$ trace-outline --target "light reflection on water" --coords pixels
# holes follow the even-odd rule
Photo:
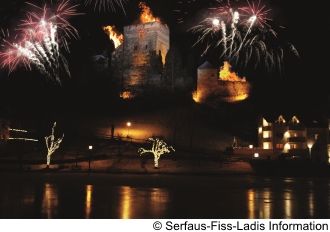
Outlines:
[[[285,218],[290,219],[292,219],[292,207],[293,203],[292,192],[290,191],[285,191],[284,194],[283,198],[284,200],[284,205],[285,215],[284,213]]]
[[[120,218],[123,219],[129,219],[131,218],[132,208],[132,200],[133,202],[132,195],[132,189],[129,187],[125,187],[127,186],[123,187],[122,187],[120,191],[121,191],[120,193],[122,197],[121,196],[120,213]]]
[[[309,217],[314,218],[315,214],[315,205],[314,196],[314,192],[311,191],[308,196],[308,205],[309,211],[308,209],[309,213]]]
[[[58,197],[57,190],[56,186],[53,185],[48,183],[45,183],[44,186],[42,202],[42,214],[46,216],[49,219],[53,218],[56,216],[58,208]]]
[[[167,190],[160,188],[142,188],[144,189],[130,187],[128,186],[124,186],[119,188],[120,201],[119,206],[119,214],[121,219],[126,219],[139,218],[143,214],[157,217],[157,216],[161,217],[166,209],[166,205],[169,203],[170,199]]]
[[[272,208],[273,204],[272,199],[272,193],[267,187],[266,189],[260,190],[249,189],[247,193],[248,197],[247,198],[248,213],[247,217],[248,219],[261,218],[268,219],[272,218],[272,213],[273,215]]]
[[[17,184],[9,182],[5,184],[0,192],[0,218],[119,218],[123,219],[142,218],[248,218],[330,218],[330,179],[319,180],[301,179],[243,179],[219,179],[208,184],[207,179],[203,182],[193,182],[186,184],[182,182],[173,184],[169,182],[162,187],[118,186],[101,183],[84,184],[83,182],[66,184],[43,182],[36,184]]]
[[[283,212],[280,218],[292,219],[293,218],[301,218],[302,216],[312,218],[316,218],[316,212],[317,200],[315,197],[315,191],[313,182],[310,181],[307,185],[305,189],[306,193],[298,191],[294,191],[291,187],[286,186],[279,192],[270,188],[252,188],[247,191],[247,218],[251,219],[256,218],[270,219],[275,217],[274,211],[282,209]],[[328,191],[321,194],[328,197],[328,205],[327,210],[329,214],[330,208],[330,184]],[[288,184],[295,183],[295,181],[291,179],[284,179],[284,183]],[[322,204],[322,199],[318,199],[319,200],[318,204]],[[298,199],[299,201],[299,207],[298,204]]]
[[[85,218],[87,219],[91,218],[92,208],[92,202],[93,190],[93,186],[91,185],[86,185],[86,192],[85,196],[86,194],[85,200],[86,198],[85,203]]]

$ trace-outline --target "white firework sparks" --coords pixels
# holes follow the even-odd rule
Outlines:
[[[94,10],[103,11],[105,11],[110,10],[114,12],[117,11],[118,8],[124,11],[125,13],[125,9],[124,6],[128,0],[84,0],[85,2],[85,6],[93,5],[94,6]]]
[[[277,38],[277,34],[270,24],[271,20],[268,16],[270,11],[266,6],[261,4],[261,0],[254,4],[247,0],[247,6],[235,9],[230,5],[229,1],[227,5],[217,7],[210,9],[213,16],[206,18],[197,25],[191,28],[190,31],[198,35],[195,45],[200,44],[205,44],[205,48],[202,55],[206,55],[209,51],[216,52],[220,51],[220,59],[225,59],[237,65],[242,65],[246,66],[250,63],[254,63],[255,67],[262,62],[267,69],[278,67],[280,69],[283,62],[284,52],[284,48],[280,46],[280,43]],[[289,44],[289,51],[295,55],[299,56],[298,52],[292,44]]]

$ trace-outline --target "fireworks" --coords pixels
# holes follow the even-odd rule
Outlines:
[[[68,39],[73,38],[77,38],[78,34],[76,29],[68,22],[68,18],[78,14],[76,10],[76,5],[70,5],[68,0],[64,0],[55,9],[50,8],[46,5],[42,8],[29,3],[28,4],[33,7],[33,10],[26,13],[26,17],[22,22],[17,30],[21,33],[15,35],[14,39],[10,39],[9,33],[3,33],[5,36],[2,42],[2,50],[0,53],[1,65],[8,68],[10,72],[16,69],[20,64],[24,65],[27,69],[37,68],[40,72],[50,80],[60,83],[60,74],[63,69],[69,76],[69,71],[67,62],[60,49],[63,47],[68,50]]]
[[[116,11],[118,7],[124,11],[125,13],[125,9],[124,6],[127,0],[85,0],[85,4],[86,6],[90,5],[94,5],[94,10],[103,11],[109,10],[114,11]]]
[[[205,48],[202,55],[208,54],[210,50],[220,52],[220,59],[227,60],[237,65],[247,66],[250,63],[254,63],[255,67],[262,62],[268,70],[275,67],[281,70],[285,49],[279,43],[278,36],[272,25],[272,20],[269,15],[271,10],[262,4],[260,0],[257,3],[247,0],[246,6],[234,8],[229,1],[224,6],[221,2],[219,6],[210,8],[208,13],[210,17],[206,18],[197,25],[189,30],[198,35],[198,38],[194,46],[198,44],[204,44]],[[295,55],[299,56],[298,52],[291,43],[287,50]]]

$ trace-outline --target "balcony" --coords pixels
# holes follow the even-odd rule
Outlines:
[[[287,138],[287,142],[292,143],[305,143],[306,142],[306,138],[304,137],[289,137],[291,138]]]
[[[303,125],[299,124],[291,124],[288,126],[288,130],[293,131],[304,131],[306,129]]]

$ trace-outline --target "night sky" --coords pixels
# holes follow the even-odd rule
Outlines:
[[[301,55],[300,59],[288,55],[284,63],[284,72],[280,75],[277,71],[268,72],[262,68],[255,70],[250,67],[238,70],[240,74],[245,76],[254,84],[254,93],[251,100],[252,104],[256,105],[260,112],[265,113],[275,112],[313,114],[328,114],[329,109],[328,104],[329,88],[328,84],[329,72],[329,60],[330,22],[325,1],[280,0],[264,1],[272,10],[271,14],[275,24],[286,27],[279,32],[281,39],[293,43]],[[92,104],[103,106],[107,106],[111,90],[106,85],[112,81],[104,77],[96,78],[88,68],[90,64],[90,57],[105,50],[111,51],[111,44],[101,29],[102,25],[116,25],[119,30],[137,20],[138,16],[138,1],[132,0],[126,6],[126,15],[119,10],[115,13],[111,12],[96,12],[81,5],[80,10],[85,15],[75,16],[70,22],[79,29],[80,39],[71,41],[71,53],[67,54],[72,75],[71,79],[66,81],[61,88],[54,86],[50,83],[44,82],[42,77],[36,71],[27,71],[22,68],[17,70],[9,76],[7,70],[1,69],[0,73],[2,98],[0,109],[2,114],[15,109],[21,112],[32,108],[37,110],[53,101],[60,111],[78,105],[83,107]],[[151,7],[156,15],[169,25],[171,30],[171,43],[180,48],[184,57],[191,56],[195,57],[196,66],[189,68],[194,69],[206,59],[214,60],[214,57],[200,57],[200,49],[192,47],[194,39],[186,30],[196,22],[202,20],[203,11],[210,5],[210,1],[204,0],[189,1],[193,3],[184,8],[174,0],[151,0],[147,2]],[[7,0],[0,3],[0,27],[14,30],[22,15],[22,10],[25,6],[24,1]],[[185,24],[178,24],[176,9],[180,9],[183,13],[187,12]]]

